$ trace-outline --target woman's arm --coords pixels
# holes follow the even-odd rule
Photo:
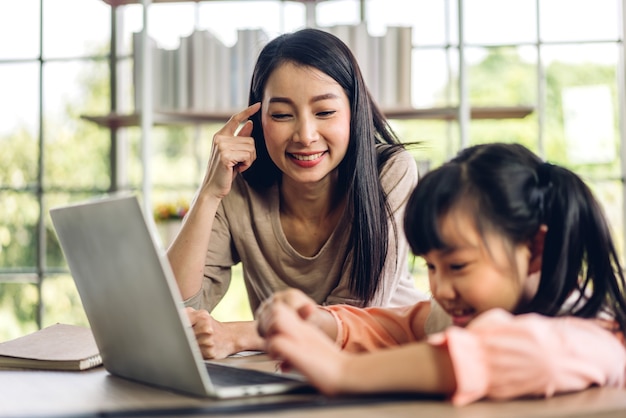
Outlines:
[[[214,136],[211,155],[204,179],[194,200],[182,224],[181,229],[169,248],[167,254],[183,299],[189,299],[200,291],[202,283],[204,263],[216,213],[222,198],[230,192],[234,176],[248,168],[256,157],[254,142],[253,138],[249,136],[252,131],[252,122],[247,122],[237,131],[240,124],[245,122],[248,118],[259,110],[261,106],[257,103],[234,115]]]

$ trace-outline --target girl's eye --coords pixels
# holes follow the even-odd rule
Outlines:
[[[290,114],[282,113],[275,113],[271,115],[272,118],[277,120],[281,120],[286,119],[290,117]]]
[[[458,263],[454,264],[450,264],[450,266],[449,266],[451,270],[457,271],[461,270],[467,266],[467,264],[465,263]]]
[[[322,117],[328,117],[333,115],[337,112],[333,110],[329,110],[329,111],[318,112],[317,115],[317,116]]]
[[[435,269],[434,264],[430,263],[425,263],[426,267],[429,271],[434,271]]]

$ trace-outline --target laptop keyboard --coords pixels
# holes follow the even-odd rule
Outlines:
[[[212,383],[218,386],[231,386],[252,385],[272,383],[278,383],[293,382],[294,379],[276,374],[249,369],[232,367],[206,362],[204,362]]]

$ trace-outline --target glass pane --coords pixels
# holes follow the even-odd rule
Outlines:
[[[320,2],[314,5],[317,25],[322,27],[340,24],[355,24],[360,22],[360,5],[358,0],[335,0],[337,1]]]
[[[537,129],[537,120],[535,115],[530,115],[520,119],[472,119],[470,124],[469,135],[471,145],[496,142],[515,143],[519,143],[537,153],[539,149]]]
[[[133,64],[132,59],[128,58],[120,59],[117,66],[118,70],[117,77],[118,90],[117,97],[118,102],[117,105],[117,112],[124,114],[131,113],[135,107],[135,103],[133,77]]]
[[[505,106],[532,105],[536,103],[536,94],[537,88],[536,69],[537,61],[528,50],[523,51],[519,48],[511,47],[500,47],[496,48],[467,48],[467,63],[469,90],[469,99],[472,106]]]
[[[26,63],[24,64],[0,64],[0,110],[0,138],[15,135],[25,135],[34,138],[38,136],[39,96],[38,90],[39,82],[39,63]]]
[[[542,41],[570,41],[593,40],[617,40],[620,36],[620,22],[622,15],[619,0],[540,0],[540,28]]]
[[[60,276],[46,277],[42,285],[42,297],[44,306],[43,321],[43,327],[58,323],[73,324],[85,326],[89,326],[75,283],[70,275],[62,275]]]
[[[108,102],[108,65],[104,62],[55,62],[46,64],[44,75],[44,108],[45,122],[44,144],[45,175],[48,186],[63,187],[71,187],[107,189],[110,185],[109,166],[109,132],[79,118],[81,114],[103,114],[107,112]]]
[[[168,49],[172,49],[178,47],[180,36],[188,36],[195,28],[195,21],[196,5],[192,3],[166,4],[155,4],[150,6],[148,18],[149,35],[154,39],[161,48]],[[135,32],[140,31],[143,26],[141,14],[140,13]],[[141,12],[141,7],[137,9]]]
[[[198,142],[205,139],[200,137],[200,132],[191,127],[181,128],[174,127],[154,129],[152,138],[153,150],[152,164],[153,170],[153,181],[155,185],[168,186],[172,188],[178,188],[181,184],[196,185],[201,179],[200,174],[204,172],[205,161],[198,152]]]
[[[456,74],[458,74],[458,51],[455,49],[419,49],[414,51],[413,55],[412,74],[411,82],[412,88],[412,100],[413,106],[418,108],[441,107],[452,106],[458,104],[458,88],[456,78]]]
[[[391,120],[391,124],[394,130],[401,140],[406,143],[411,142],[419,142],[418,146],[408,148],[413,155],[422,171],[429,167],[431,168],[439,166],[457,152],[459,142],[460,144],[458,123],[439,120]]]
[[[536,41],[536,15],[535,0],[465,0],[464,5],[464,26],[466,43],[473,44],[491,45],[496,44],[502,45]]]
[[[8,94],[0,94],[0,111],[4,116],[0,118],[0,186],[21,189],[34,186],[37,181],[39,148],[37,124],[38,120],[38,66],[34,64],[8,64],[0,66],[0,90]]]
[[[618,46],[611,44],[594,44],[590,45],[572,45],[545,47],[542,49],[546,67],[546,95],[545,138],[547,158],[576,168],[577,172],[593,174],[594,177],[619,176],[619,113],[617,79]]]
[[[0,186],[4,188],[21,189],[30,188],[34,189],[37,182],[39,147],[38,139],[29,134],[27,130],[17,130],[13,133],[0,138]]]
[[[0,37],[3,41],[0,44],[0,59],[37,58],[39,55],[40,21],[40,0],[24,0],[16,1],[4,0],[0,2]]]
[[[39,214],[39,205],[36,198],[33,194],[10,191],[0,191],[0,212],[2,216],[0,220],[0,269],[33,269],[37,264],[37,225]]]
[[[36,316],[38,297],[37,287],[35,285],[16,283],[0,283],[0,316],[2,319],[2,325],[0,328],[0,341],[4,341],[22,336],[37,330]]]
[[[110,7],[102,1],[68,0],[45,0],[44,5],[44,24],[43,28],[44,46],[44,54],[45,58],[62,57],[71,57],[87,55],[99,55],[108,53],[110,36]],[[77,18],[68,18],[68,12]]]
[[[208,29],[217,35],[227,45],[233,45],[237,40],[237,29],[246,28],[262,29],[271,38],[285,31],[290,31],[297,27],[302,27],[304,23],[304,11],[302,7],[295,8],[293,7],[282,9],[280,2],[264,0],[266,1],[254,1],[238,2],[226,1],[206,2],[200,4],[199,26],[204,29]]]
[[[607,217],[610,228],[617,247],[618,254],[624,259],[625,244],[624,239],[624,228],[623,185],[621,182],[613,180],[596,180],[589,178],[583,176],[596,197],[600,202]]]
[[[52,193],[46,193],[44,201],[44,209],[43,216],[46,233],[46,268],[50,270],[67,270],[67,265],[49,214],[50,209],[55,207],[62,206],[72,203],[84,201],[102,195],[101,193],[87,193],[60,194]]]
[[[366,3],[366,17],[371,35],[379,36],[383,35],[387,26],[413,26],[413,43],[417,45],[445,45],[448,41],[446,34],[446,1],[433,1],[410,2],[403,0],[371,0]],[[402,9],[402,13],[397,12]]]

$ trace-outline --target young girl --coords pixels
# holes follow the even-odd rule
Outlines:
[[[417,169],[414,159],[395,135],[369,93],[355,59],[348,47],[338,38],[322,30],[304,29],[274,38],[260,52],[252,77],[248,108],[238,113],[215,135],[206,173],[178,235],[168,250],[168,256],[203,355],[207,358],[221,358],[238,351],[261,349],[264,345],[254,321],[220,323],[209,314],[229,288],[232,266],[240,262],[251,308],[256,311],[260,302],[279,290],[291,287],[300,289],[320,304],[348,304],[360,306],[401,306],[426,297],[416,289],[408,267],[409,246],[401,229],[405,205],[417,181]]]
[[[410,391],[449,395],[456,406],[483,398],[504,399],[530,395],[549,396],[559,392],[578,391],[593,385],[626,387],[626,316],[625,283],[617,254],[600,207],[582,180],[566,168],[545,163],[519,144],[488,144],[468,148],[447,164],[427,174],[415,189],[406,208],[405,231],[413,252],[426,260],[433,300],[402,308],[318,307],[299,291],[290,290],[275,295],[261,306],[258,313],[260,334],[267,336],[267,353],[307,376],[321,391],[328,394],[391,391]],[[453,323],[443,331],[428,335],[432,324],[444,324],[446,316]]]

